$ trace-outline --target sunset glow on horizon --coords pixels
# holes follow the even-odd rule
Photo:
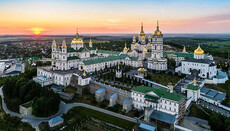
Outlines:
[[[144,24],[144,31],[147,33],[152,33],[156,27],[156,21],[159,20],[160,28],[163,33],[230,33],[230,1],[226,0],[219,1],[211,0],[177,0],[173,1],[169,0],[154,1],[150,0],[143,1],[137,0],[115,0],[117,1],[109,0],[97,0],[99,1],[87,0],[82,1],[74,0],[42,0],[38,1],[24,0],[0,0],[0,34],[44,34],[42,35],[51,34],[74,34],[77,27],[80,33],[138,33],[140,30],[140,25],[142,21]]]

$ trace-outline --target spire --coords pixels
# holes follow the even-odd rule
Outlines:
[[[141,32],[145,32],[143,30],[143,22],[141,22]]]
[[[76,28],[76,38],[78,38],[79,37],[78,28]]]
[[[186,52],[186,47],[184,45],[183,52]]]
[[[159,30],[159,21],[157,19],[157,30]]]
[[[145,36],[145,34],[143,28],[143,21],[141,24],[141,30],[139,34],[139,36],[142,36],[140,37]]]
[[[119,63],[118,65],[118,71],[120,68]]]
[[[92,43],[91,37],[89,43]]]
[[[125,41],[125,46],[123,50],[124,51],[128,51],[128,49]]]
[[[133,35],[133,39],[136,39],[135,34]]]

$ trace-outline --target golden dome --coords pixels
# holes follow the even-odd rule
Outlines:
[[[91,37],[89,43],[92,43]]]
[[[146,48],[146,44],[143,50],[143,53],[147,53],[148,52]]]
[[[173,86],[171,85],[170,89],[173,90]]]
[[[137,44],[135,44],[134,47],[135,49],[137,46]]]
[[[127,46],[125,42],[125,46],[123,50],[124,51],[128,51],[129,49],[128,50]]]
[[[56,47],[56,43],[55,39],[53,39],[52,44],[53,47]]]
[[[145,38],[146,37],[142,36],[142,40],[145,40]]]
[[[157,20],[157,28],[154,32],[153,35],[156,36],[163,36],[162,32],[159,30],[159,25]]]
[[[145,34],[143,30],[143,23],[141,23],[141,32],[140,30],[139,36],[145,36]]]
[[[67,47],[66,44],[66,42],[64,38],[61,48],[62,47]]]
[[[152,44],[150,44],[150,48],[152,48]]]
[[[148,39],[151,39],[151,36],[149,35]]]
[[[135,35],[134,34],[133,39],[136,39]]]
[[[195,85],[197,82],[195,77],[193,82],[194,82]]]
[[[147,71],[144,67],[143,69],[143,65],[142,63],[141,68],[138,69],[138,72],[146,72]]]
[[[72,44],[83,44],[83,40],[80,38],[74,38],[71,43]]]
[[[169,81],[168,85],[172,85],[171,81],[170,83]]]
[[[194,54],[199,55],[203,55],[204,53],[204,51],[200,48],[200,44],[198,47],[194,52]]]

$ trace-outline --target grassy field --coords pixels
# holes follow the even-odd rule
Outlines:
[[[190,116],[191,116],[199,118],[206,120],[210,119],[209,118],[209,115],[205,114],[202,110],[195,105],[193,104],[190,109],[189,117]]]
[[[181,78],[179,76],[170,74],[160,73],[148,73],[147,77],[145,77],[149,80],[153,81],[157,83],[159,83],[166,86],[170,81],[174,86]]]
[[[84,116],[92,117],[99,120],[109,123],[110,123],[117,126],[121,127],[128,130],[132,130],[133,126],[134,128],[135,123],[130,122],[116,117],[102,113],[98,111],[93,110],[83,107],[75,107],[71,109],[73,111]]]
[[[64,92],[71,94],[75,94],[77,90],[77,88],[70,86],[66,86],[68,87],[64,88]]]

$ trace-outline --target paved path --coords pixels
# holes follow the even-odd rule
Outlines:
[[[5,102],[4,101],[4,96],[2,90],[2,86],[0,89],[0,94],[2,98],[2,105],[3,109],[6,113],[12,115],[10,116],[15,116],[21,118],[23,122],[28,122],[32,127],[37,128],[38,125],[42,122],[46,122],[55,117],[58,116],[62,115],[63,113],[67,113],[70,108],[80,106],[84,107],[101,112],[126,120],[132,122],[136,123],[137,122],[135,118],[130,117],[123,115],[110,111],[106,110],[90,105],[82,103],[71,103],[67,104],[62,101],[61,102],[59,106],[59,110],[58,113],[50,117],[42,117],[28,116],[24,116],[18,113],[10,111],[6,106]]]

